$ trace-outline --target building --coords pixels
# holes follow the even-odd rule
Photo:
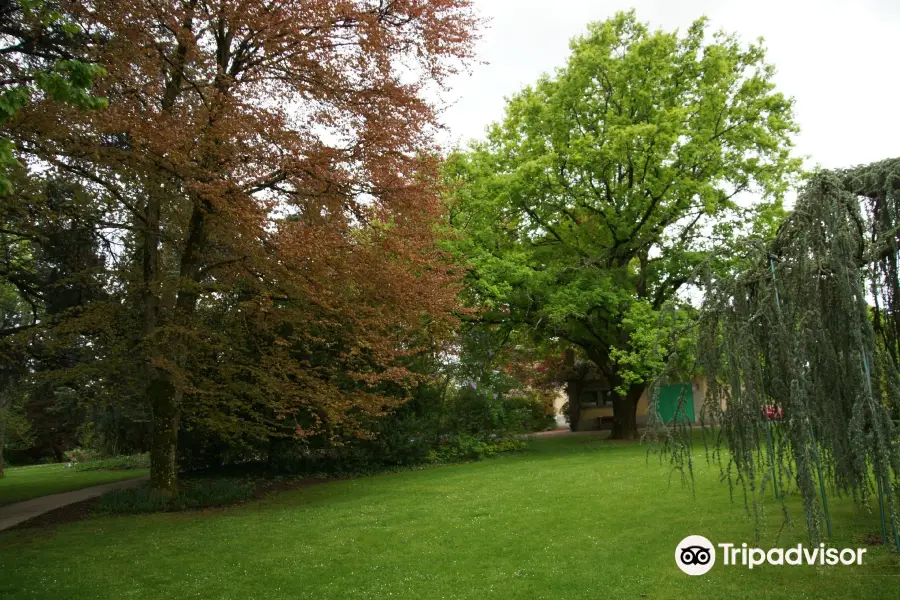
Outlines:
[[[558,423],[563,426],[574,421],[573,431],[581,431],[611,429],[613,416],[613,390],[603,377],[592,369],[581,369],[578,376],[569,380],[565,387],[561,389],[554,401]],[[674,418],[683,396],[685,413],[691,423],[699,423],[701,419],[700,414],[706,392],[706,382],[704,378],[696,377],[689,382],[661,386],[658,410],[663,421],[669,422]],[[649,418],[649,388],[639,398],[637,409],[637,423],[639,427],[646,425]],[[570,394],[576,389],[580,400],[577,406],[568,406]]]

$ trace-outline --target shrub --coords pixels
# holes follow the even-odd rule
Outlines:
[[[441,400],[439,392],[431,387],[422,386],[412,399],[388,415],[375,419],[369,427],[373,434],[371,439],[361,440],[356,444],[363,453],[370,457],[368,462],[375,462],[382,465],[393,466],[420,464],[427,460],[428,454],[438,437]]]
[[[525,432],[542,431],[556,427],[555,413],[552,403],[552,398],[546,398],[537,393],[527,393],[520,395],[512,395],[505,398],[503,403],[507,425],[510,429]]]
[[[526,446],[525,442],[519,439],[486,439],[467,434],[459,434],[446,439],[434,449],[429,452],[428,461],[434,463],[446,463],[470,460],[479,460],[483,458],[490,457],[502,452],[510,452],[524,450]]]
[[[125,470],[143,468],[149,468],[150,464],[149,453],[115,457],[109,458],[88,460],[84,462],[76,462],[75,467],[77,471],[116,470]]]
[[[245,501],[251,498],[255,487],[253,482],[245,479],[227,478],[204,478],[183,481],[177,495],[170,497],[159,494],[146,485],[120,489],[111,490],[102,495],[93,509],[97,512],[107,514],[134,514],[186,510],[229,505]]]
[[[89,449],[75,448],[74,449],[64,452],[63,456],[66,461],[77,464],[78,463],[94,459],[98,452]]]
[[[519,444],[512,442],[507,449],[500,441],[555,425],[551,403],[538,392],[515,390],[488,377],[485,381],[458,386],[454,384],[423,383],[416,387],[406,402],[384,414],[372,415],[359,412],[343,423],[335,423],[317,435],[296,439],[291,438],[292,430],[268,440],[239,444],[232,440],[224,440],[201,427],[193,427],[179,434],[179,466],[186,472],[209,469],[221,474],[224,467],[255,465],[257,469],[286,475],[321,476],[356,476],[427,463],[478,459],[511,449],[518,449]]]
[[[190,480],[183,486],[178,495],[173,498],[171,503],[174,510],[181,510],[234,504],[248,500],[253,496],[254,482],[245,479],[227,478],[203,478],[205,479]]]
[[[94,507],[95,512],[109,514],[132,514],[162,512],[169,510],[170,499],[153,491],[148,486],[142,485],[136,487],[110,490],[102,495]]]

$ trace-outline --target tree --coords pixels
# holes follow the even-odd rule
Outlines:
[[[101,67],[82,60],[78,52],[77,28],[63,16],[54,3],[46,0],[13,0],[0,5],[0,31],[3,37],[0,50],[0,126],[16,120],[22,109],[31,103],[56,102],[83,109],[101,109],[106,106],[106,99],[91,94],[89,90],[95,79],[105,74]],[[3,473],[2,449],[8,408],[13,399],[22,396],[18,386],[25,372],[22,352],[4,345],[0,362],[0,452],[0,477]],[[22,295],[22,284],[16,285],[8,282],[9,270],[5,267],[0,284],[3,298],[1,339],[34,325],[26,323],[28,311],[13,308],[31,308],[32,321],[38,313],[36,304]],[[0,135],[0,194],[8,197],[15,191],[9,173],[20,166],[16,145],[12,139]],[[18,262],[23,252],[28,253],[27,243],[16,236],[10,241],[5,229],[2,240],[6,243],[6,267],[12,262]],[[15,325],[7,326],[11,320]]]
[[[663,365],[674,326],[659,327],[663,305],[679,301],[679,293],[715,244],[726,242],[751,214],[778,215],[781,197],[799,163],[790,157],[791,136],[797,129],[792,117],[792,101],[775,91],[762,44],[743,45],[734,36],[719,32],[707,40],[705,19],[698,20],[683,34],[651,31],[630,12],[590,26],[586,36],[573,40],[568,65],[509,99],[504,120],[490,127],[486,140],[452,157],[447,171],[452,192],[452,220],[459,237],[456,249],[470,264],[468,283],[472,302],[487,308],[486,320],[515,323],[542,339],[560,339],[582,350],[616,390],[613,436],[628,439],[636,436],[636,405],[648,382]],[[758,192],[769,201],[749,208],[739,203],[741,193]]]
[[[51,449],[59,460],[65,448],[60,442],[74,439],[77,426],[77,402],[60,403],[56,388],[75,383],[70,375],[79,365],[89,368],[95,363],[99,349],[83,335],[87,331],[65,332],[67,324],[79,319],[91,305],[107,295],[101,277],[105,268],[98,228],[98,216],[93,198],[77,183],[39,174],[28,175],[19,165],[8,172],[13,193],[0,203],[1,230],[0,236],[4,249],[0,262],[0,408],[5,400],[22,404],[22,413],[35,427],[34,439],[39,447]]]
[[[737,248],[745,260],[726,276],[711,274],[698,321],[698,359],[709,384],[703,405],[720,427],[717,446],[727,446],[728,453],[715,453],[722,461],[722,477],[743,488],[745,505],[759,520],[763,515],[762,498],[771,491],[784,502],[794,486],[801,496],[810,540],[815,544],[832,532],[827,490],[851,497],[863,507],[877,498],[885,543],[892,541],[900,553],[900,521],[898,429],[892,418],[900,411],[900,389],[894,307],[900,288],[896,266],[898,255],[898,203],[900,199],[900,158],[841,171],[815,173],[798,195],[796,207],[771,240],[747,239]],[[676,466],[690,467],[690,433],[670,437]]]
[[[327,0],[98,0],[61,3],[64,16],[80,30],[86,56],[109,72],[94,88],[111,101],[107,110],[88,116],[61,106],[26,108],[8,133],[33,160],[78,179],[93,191],[104,209],[103,232],[115,247],[110,275],[118,298],[109,311],[132,325],[111,360],[129,359],[142,365],[145,395],[152,414],[151,484],[163,494],[175,492],[177,434],[184,411],[203,404],[221,409],[208,419],[222,429],[246,427],[246,418],[266,418],[261,428],[295,422],[294,435],[309,436],[355,410],[383,412],[379,384],[408,382],[412,374],[397,361],[420,350],[410,331],[441,331],[452,313],[456,292],[445,258],[434,245],[434,224],[442,209],[437,193],[437,160],[432,138],[437,115],[422,93],[427,86],[441,83],[470,55],[475,21],[468,0],[331,1]],[[326,365],[313,364],[291,350],[325,344],[340,360]],[[243,333],[262,344],[236,364],[226,341]],[[230,331],[216,329],[215,307],[226,307]],[[98,329],[103,316],[94,311],[83,327]],[[360,390],[358,395],[345,394],[347,378]],[[253,401],[265,402],[267,410],[249,410]],[[343,334],[336,346],[329,346],[335,331]]]
[[[3,36],[0,60],[0,124],[14,119],[20,110],[30,102],[55,101],[86,109],[100,109],[106,106],[106,99],[92,95],[89,90],[95,78],[106,74],[100,66],[81,60],[78,54],[78,28],[68,21],[52,2],[45,0],[11,0],[0,5],[0,32]],[[19,164],[13,140],[0,137],[0,193],[9,194],[12,190],[7,170]]]

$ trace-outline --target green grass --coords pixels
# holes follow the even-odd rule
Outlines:
[[[0,478],[0,505],[9,504],[47,495],[60,493],[141,476],[148,474],[149,469],[139,469],[100,471],[79,471],[73,468],[66,468],[65,464],[53,464],[6,468],[4,477]]]
[[[706,576],[687,577],[674,564],[675,545],[688,534],[701,534],[714,541],[753,542],[754,526],[741,505],[729,503],[727,486],[717,481],[718,469],[698,464],[696,495],[676,484],[668,485],[668,472],[636,445],[601,442],[589,435],[535,441],[526,452],[479,462],[318,484],[235,507],[202,512],[95,518],[59,527],[55,531],[27,530],[0,532],[0,598],[147,599],[165,598],[234,599],[485,598],[646,598],[653,599],[728,598],[898,598],[900,561],[884,547],[869,548],[863,567],[762,567],[751,570],[718,565]],[[855,535],[879,530],[874,516],[856,514],[851,502],[833,498],[830,506],[835,528],[835,546],[858,546]],[[807,541],[797,501],[791,500],[797,526],[783,532],[779,546]],[[759,546],[770,547],[781,520],[774,506]]]

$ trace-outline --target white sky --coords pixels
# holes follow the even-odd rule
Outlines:
[[[795,114],[801,129],[796,148],[798,155],[811,157],[806,166],[842,167],[900,156],[900,0],[582,0],[474,0],[482,16],[491,19],[478,48],[479,58],[488,64],[475,64],[470,75],[460,76],[451,82],[452,92],[443,99],[452,102],[443,119],[448,128],[450,146],[482,137],[486,125],[503,117],[504,99],[567,61],[569,39],[584,32],[587,22],[609,19],[616,11],[636,8],[638,19],[662,30],[683,29],[702,14],[710,17],[710,28],[735,32],[748,42],[762,36],[769,50],[767,59],[777,67],[776,83],[779,90],[796,99]]]

